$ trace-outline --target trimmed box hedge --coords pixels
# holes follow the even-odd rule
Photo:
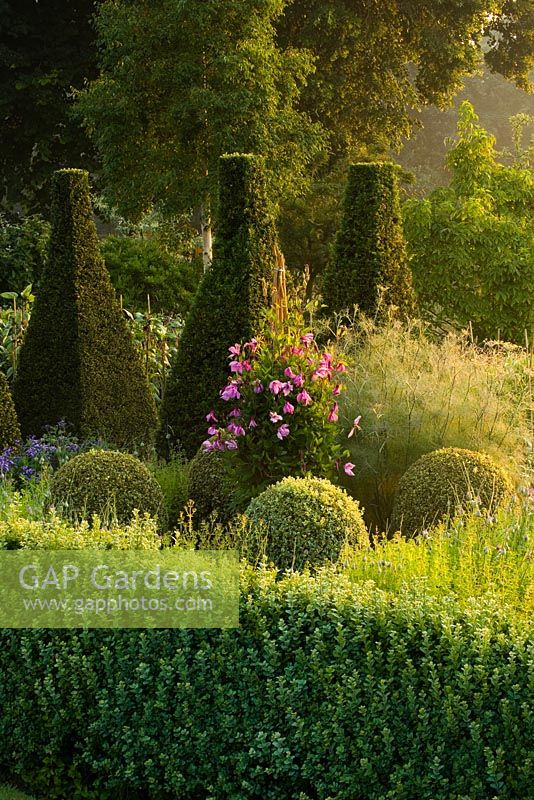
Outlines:
[[[499,609],[477,601],[462,611],[451,598],[439,601],[412,591],[395,599],[369,586],[353,588],[344,576],[325,569],[317,579],[296,574],[276,581],[272,573],[247,570],[242,575],[241,628],[228,630],[84,631],[0,631],[0,770],[9,768],[15,781],[46,797],[93,800],[258,800],[525,800],[532,797],[534,714],[532,707],[532,636]]]

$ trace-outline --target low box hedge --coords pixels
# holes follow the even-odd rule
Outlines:
[[[276,580],[271,572],[243,569],[240,628],[227,630],[0,631],[0,769],[41,797],[77,800],[257,800],[525,800],[532,797],[534,714],[532,707],[532,632],[486,601],[462,608],[452,598],[436,600],[414,590],[394,598],[369,584],[353,588],[345,576],[325,568],[317,577],[295,575]]]

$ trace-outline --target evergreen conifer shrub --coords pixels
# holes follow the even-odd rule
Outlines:
[[[396,166],[390,163],[358,163],[350,166],[344,202],[342,223],[336,239],[334,256],[325,274],[323,286],[323,297],[329,313],[336,313],[352,309],[356,304],[363,313],[374,316],[379,306],[397,306],[400,318],[410,317],[415,312],[415,300],[402,225]]]
[[[265,282],[271,282],[274,274],[276,233],[266,196],[262,161],[258,156],[235,154],[222,156],[220,160],[220,191],[219,214],[212,267],[203,277],[181,337],[178,353],[174,361],[163,402],[159,447],[161,454],[166,456],[179,442],[189,458],[193,457],[206,437],[206,414],[218,406],[219,392],[226,382],[228,371],[228,348],[236,342],[252,337],[259,323],[261,310],[266,304]]]
[[[0,452],[5,448],[14,444],[20,437],[20,429],[13,401],[8,386],[7,381],[3,373],[0,370]]]
[[[50,252],[19,359],[19,365],[14,383],[14,399],[23,435],[40,434],[46,426],[65,420],[72,425],[76,434],[83,438],[99,435],[111,443],[122,446],[135,442],[147,445],[156,425],[156,413],[145,373],[117,300],[101,255],[92,213],[87,171],[68,169],[56,172],[53,181]]]

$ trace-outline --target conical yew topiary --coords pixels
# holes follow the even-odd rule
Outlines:
[[[14,397],[23,435],[40,434],[46,426],[64,420],[71,423],[79,437],[99,435],[118,446],[148,444],[156,425],[156,412],[142,363],[118,303],[100,252],[96,229],[93,221],[87,171],[67,169],[56,172],[53,178],[50,252],[21,352],[14,384]]]
[[[261,158],[251,155],[234,154],[220,157],[220,191],[219,214],[212,267],[204,276],[195,297],[192,309],[184,328],[163,401],[162,424],[159,435],[159,450],[163,454],[180,444],[189,457],[193,457],[206,437],[206,414],[218,404],[219,391],[225,385],[228,374],[228,347],[235,343],[251,337],[257,328],[261,312],[266,303],[275,270],[276,231],[266,198],[265,182]]]
[[[4,373],[0,372],[0,453],[5,448],[14,445],[16,441],[20,439],[20,430],[14,405]]]
[[[363,312],[371,316],[375,315],[379,307],[396,306],[400,317],[405,318],[414,315],[416,304],[403,230],[397,179],[397,167],[391,163],[357,163],[349,167],[342,222],[336,239],[334,256],[325,274],[323,285],[323,297],[329,314],[353,309],[355,305]]]

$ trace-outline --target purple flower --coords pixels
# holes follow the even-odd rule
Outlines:
[[[201,446],[204,453],[208,453],[215,449],[215,443],[213,442],[209,439],[208,439],[203,442]]]
[[[252,369],[252,367],[249,361],[248,360],[244,360],[242,363],[243,370],[247,372],[250,372]]]
[[[341,387],[340,384],[336,384],[332,391],[333,396],[336,396],[340,395],[341,391]]]
[[[361,415],[360,415],[354,420],[353,425],[347,436],[350,438],[352,437],[356,429],[361,430],[359,423],[361,419]]]
[[[254,417],[251,417],[248,426],[250,429],[254,429],[257,428],[257,423]]]
[[[235,408],[231,410],[228,416],[231,418],[237,418],[241,416],[241,411],[237,408]]]
[[[223,400],[227,401],[231,399],[240,399],[241,396],[236,382],[231,382],[220,392],[220,396]]]
[[[307,346],[309,346],[313,340],[314,338],[314,334],[310,332],[310,333],[305,334],[300,337],[300,341]]]
[[[285,383],[284,382],[282,391],[285,397],[286,396],[287,397],[293,391],[293,387],[292,383],[289,381]]]
[[[218,432],[218,428],[214,426],[210,426],[207,431],[210,436],[216,435]]]
[[[296,376],[293,372],[291,368],[292,367],[287,367],[284,371],[284,375],[287,377],[291,380],[293,380]]]
[[[240,436],[244,436],[245,432],[244,428],[240,425],[233,422],[227,426],[227,431],[233,434],[238,437]]]
[[[340,362],[336,365],[335,370],[338,372],[343,373],[347,371],[347,369],[346,365],[341,362]]]
[[[297,402],[302,404],[303,405],[307,406],[311,405],[312,401],[312,399],[308,392],[304,389],[297,396]]]
[[[287,424],[283,424],[278,428],[277,433],[277,437],[281,440],[282,440],[289,435],[290,431],[289,427]]]
[[[272,423],[276,423],[280,421],[284,418],[277,413],[272,411],[270,413],[269,411],[270,420]]]
[[[345,464],[343,468],[345,473],[349,476],[354,477],[354,471],[355,465],[350,462],[345,463]]]
[[[294,386],[297,388],[301,388],[304,384],[304,378],[302,374],[297,374],[293,379]]]
[[[278,395],[283,389],[284,385],[283,383],[277,380],[274,380],[269,383],[269,389],[274,395]]]
[[[263,384],[258,380],[257,379],[254,383],[254,393],[258,394],[263,392],[264,390]]]
[[[210,410],[210,411],[206,417],[206,421],[215,423],[219,422],[213,410]]]
[[[230,369],[231,372],[240,374],[242,373],[244,368],[242,362],[238,360],[232,360],[229,365]]]
[[[234,451],[238,449],[238,445],[236,441],[234,440],[228,440],[225,442],[225,446],[227,450]]]
[[[286,401],[283,407],[283,413],[286,414],[293,414],[295,409],[295,407],[288,401]]]
[[[339,406],[337,402],[334,402],[329,412],[328,417],[328,421],[331,422],[337,422],[338,420],[338,414]]]
[[[228,348],[229,353],[237,357],[240,355],[241,349],[240,344],[236,343]]]
[[[257,340],[254,338],[249,341],[249,342],[245,343],[244,347],[248,349],[252,352],[254,353],[257,349],[258,348],[258,344]]]

